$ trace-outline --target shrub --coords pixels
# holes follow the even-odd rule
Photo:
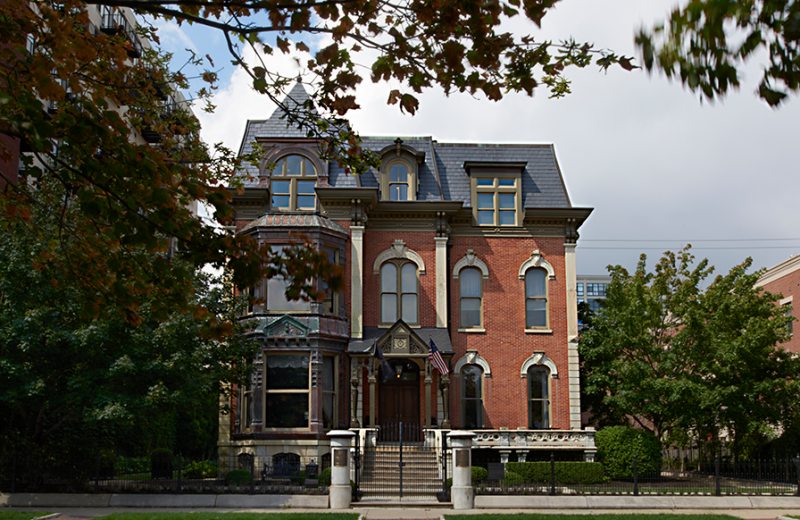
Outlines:
[[[292,484],[299,485],[297,484],[302,485],[305,481],[307,478],[306,472],[304,470],[300,470],[296,476],[291,477],[290,481],[291,479]]]
[[[661,468],[661,446],[659,440],[650,432],[625,426],[614,426],[605,428],[597,432],[595,439],[598,450],[598,455],[604,466],[607,474],[612,478],[633,478],[633,455],[637,454],[637,470],[639,476],[658,474]]]
[[[189,462],[185,467],[183,471],[183,477],[189,479],[196,479],[215,478],[218,473],[218,463],[214,461],[198,461],[196,462]]]
[[[331,482],[331,474],[332,468],[329,467],[324,469],[321,473],[319,477],[319,486],[330,486]]]
[[[502,482],[507,485],[516,485],[524,483],[525,479],[519,474],[513,471],[506,471],[505,475]]]
[[[242,485],[249,484],[251,479],[251,475],[250,471],[246,470],[234,470],[226,473],[225,480],[226,484],[231,484]]]
[[[162,478],[169,479],[173,478],[173,455],[170,449],[155,449],[151,454],[151,479],[157,479]]]
[[[606,480],[602,464],[597,462],[555,462],[554,465],[556,482],[564,484],[593,484],[600,483]],[[514,473],[522,477],[525,482],[540,483],[551,482],[551,469],[550,462],[511,462],[506,464],[506,471]]]
[[[473,487],[478,484],[478,483],[488,478],[488,472],[485,468],[478,466],[472,466],[471,471],[471,478]]]
[[[150,472],[151,464],[151,459],[148,457],[128,458],[120,456],[115,460],[114,465],[115,475],[124,475],[138,473],[146,473]]]

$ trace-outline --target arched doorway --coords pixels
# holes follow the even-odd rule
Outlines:
[[[385,442],[398,442],[400,435],[399,424],[403,423],[403,441],[417,442],[421,440],[420,407],[420,370],[417,364],[407,359],[393,359],[388,361],[395,372],[395,376],[384,382],[383,367],[380,368],[378,394],[379,440]]]

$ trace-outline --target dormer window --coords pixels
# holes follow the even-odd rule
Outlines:
[[[403,143],[403,140],[398,138],[393,145],[387,147],[379,152],[382,160],[382,164],[380,172],[380,188],[381,200],[388,201],[413,201],[417,200],[419,168],[424,161],[425,154]]]
[[[405,201],[409,200],[408,196],[409,186],[409,178],[408,169],[406,165],[402,163],[396,163],[390,168],[389,191],[389,200],[396,201]]]
[[[465,162],[464,167],[470,176],[471,198],[473,213],[473,225],[479,226],[504,227],[521,226],[523,214],[522,193],[522,182],[521,175],[526,163]]]
[[[312,211],[316,209],[316,200],[315,189],[317,172],[312,162],[308,159],[299,155],[289,155],[279,160],[272,174],[272,209],[287,210]]]

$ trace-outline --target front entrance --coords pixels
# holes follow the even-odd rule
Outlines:
[[[378,390],[379,396],[378,402],[379,434],[378,440],[384,442],[399,442],[401,433],[400,426],[402,424],[402,433],[403,441],[417,442],[421,441],[422,434],[420,420],[420,371],[416,363],[402,359],[388,360],[397,375],[384,382],[383,378],[383,368],[380,369]]]

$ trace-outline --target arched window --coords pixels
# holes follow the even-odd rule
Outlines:
[[[410,176],[406,165],[402,163],[396,163],[390,167],[389,184],[389,200],[396,201],[405,201],[409,200],[408,196]]]
[[[549,370],[543,366],[532,366],[527,370],[528,396],[528,429],[534,430],[545,429],[549,429],[549,411],[550,407],[549,388]]]
[[[460,275],[460,318],[459,327],[464,329],[469,328],[481,328],[482,324],[482,274],[480,270],[476,268],[466,268],[461,270]]]
[[[272,203],[272,209],[289,210],[314,210],[316,206],[315,188],[317,173],[313,163],[308,159],[299,155],[289,155],[279,160],[271,175]]]
[[[544,269],[536,268],[531,268],[526,271],[525,276],[525,292],[526,328],[531,329],[544,329],[548,328],[547,278],[547,273]]]
[[[418,276],[416,264],[411,262],[390,261],[383,264],[381,268],[381,307],[380,311],[381,319],[381,324],[387,325],[392,324],[401,318],[408,324],[418,325],[419,321],[418,314]]]
[[[466,430],[473,429],[479,429],[483,427],[483,407],[482,394],[483,372],[482,368],[477,365],[467,365],[461,369],[461,380],[462,406],[461,410],[462,424],[462,428]]]

